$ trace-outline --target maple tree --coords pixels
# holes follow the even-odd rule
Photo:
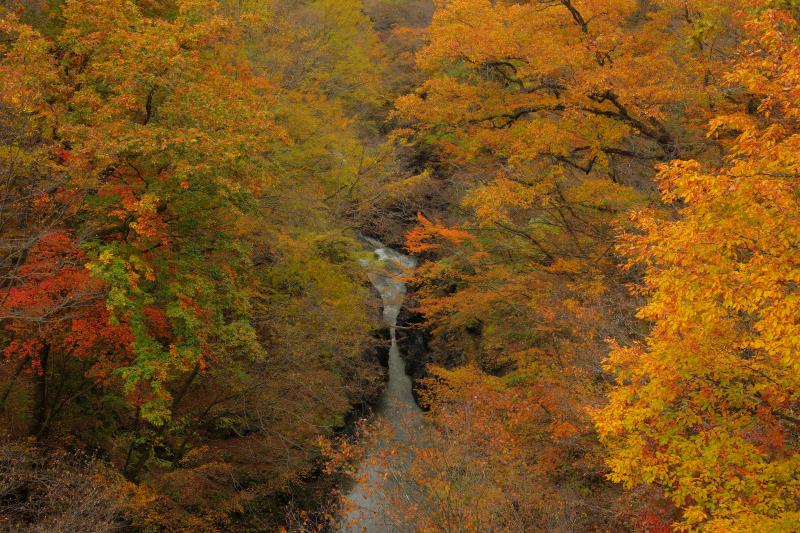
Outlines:
[[[797,447],[800,331],[797,314],[798,251],[800,220],[798,216],[798,133],[800,78],[797,22],[787,10],[769,9],[765,4],[747,26],[748,37],[726,82],[752,102],[748,108],[714,118],[709,135],[734,138],[727,144],[725,162],[715,167],[692,161],[677,161],[661,167],[660,185],[665,203],[681,205],[673,218],[654,211],[636,213],[636,232],[626,235],[619,247],[632,263],[646,268],[642,291],[649,299],[638,315],[654,325],[645,342],[625,347],[616,345],[606,366],[617,376],[609,405],[597,415],[598,427],[610,453],[611,478],[629,487],[646,482],[662,486],[684,515],[680,527],[716,530],[793,530],[800,526],[798,507],[800,452]]]
[[[15,273],[22,281],[9,289],[2,308],[6,313],[6,330],[16,336],[4,349],[5,357],[17,362],[17,372],[28,366],[36,384],[31,433],[39,437],[46,433],[52,420],[65,405],[68,396],[47,399],[49,367],[56,364],[67,365],[63,359],[82,361],[82,373],[96,382],[112,379],[112,373],[120,364],[131,363],[131,345],[134,339],[131,329],[125,324],[110,324],[110,315],[103,305],[103,294],[98,283],[84,267],[85,257],[69,234],[61,231],[44,236],[29,252],[25,263]],[[92,380],[81,384],[79,391],[92,386]]]

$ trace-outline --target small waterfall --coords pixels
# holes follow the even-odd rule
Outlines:
[[[389,354],[389,382],[375,409],[375,415],[391,429],[392,436],[380,440],[362,464],[356,477],[363,482],[356,483],[347,496],[354,508],[341,522],[341,531],[379,533],[406,530],[391,513],[391,504],[386,496],[390,491],[395,497],[413,492],[413,483],[399,475],[408,459],[401,456],[394,457],[388,470],[381,463],[375,464],[374,458],[380,457],[383,450],[393,449],[408,443],[416,436],[424,421],[422,412],[416,403],[412,391],[412,380],[405,372],[405,366],[396,341],[396,331],[397,319],[406,294],[406,287],[401,278],[415,268],[416,260],[385,246],[378,241],[364,237],[364,241],[372,247],[376,258],[381,262],[377,269],[365,260],[365,266],[370,266],[369,279],[381,296],[383,304],[383,317],[391,332],[391,346]]]

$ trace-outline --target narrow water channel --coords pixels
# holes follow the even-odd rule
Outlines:
[[[402,278],[415,268],[416,261],[372,239],[363,238],[373,250],[378,263],[368,265],[370,281],[379,293],[383,303],[383,318],[391,331],[391,346],[389,354],[389,382],[375,409],[375,416],[389,428],[389,434],[381,438],[362,463],[357,476],[358,481],[347,496],[353,509],[341,520],[340,531],[375,533],[408,531],[393,513],[392,498],[413,498],[413,483],[403,475],[403,468],[410,459],[402,452],[396,453],[387,461],[382,459],[388,450],[400,450],[414,438],[423,427],[423,416],[413,397],[411,379],[405,372],[405,366],[398,347],[396,337],[397,319],[406,294],[406,288]]]

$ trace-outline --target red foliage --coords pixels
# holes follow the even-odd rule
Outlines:
[[[111,324],[109,314],[104,305],[103,285],[85,268],[86,257],[71,234],[65,230],[43,235],[30,251],[26,262],[18,271],[20,282],[9,290],[8,296],[0,307],[0,313],[7,318],[6,329],[17,337],[3,351],[4,357],[18,360],[29,359],[32,371],[41,372],[40,354],[45,345],[60,352],[85,361],[95,361],[86,374],[98,379],[106,379],[119,361],[129,357],[133,335],[127,324]]]
[[[152,306],[146,306],[142,310],[146,318],[148,326],[153,336],[161,340],[167,340],[171,339],[172,335],[171,327],[165,313],[162,310]]]
[[[29,253],[25,264],[19,268],[18,276],[22,282],[11,288],[2,308],[4,314],[20,317],[45,319],[57,313],[71,302],[74,303],[99,289],[98,282],[91,278],[88,271],[84,268],[85,256],[71,235],[66,231],[59,231],[43,235]]]

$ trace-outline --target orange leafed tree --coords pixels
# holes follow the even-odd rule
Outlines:
[[[435,362],[449,368],[469,363],[476,374],[484,373],[487,405],[496,399],[498,407],[514,398],[527,403],[523,422],[506,428],[523,452],[509,456],[549,497],[522,503],[530,523],[542,528],[617,528],[636,522],[650,503],[646,497],[615,506],[617,489],[605,483],[601,449],[587,407],[601,406],[607,383],[601,364],[608,351],[606,337],[628,342],[642,330],[633,318],[636,304],[623,288],[633,275],[618,270],[619,259],[613,246],[618,226],[627,224],[629,211],[656,200],[654,164],[683,156],[711,159],[714,141],[704,138],[705,124],[715,109],[729,105],[718,83],[724,58],[736,41],[737,24],[731,13],[742,3],[702,1],[517,1],[457,0],[439,3],[429,32],[430,44],[418,54],[418,65],[428,78],[416,91],[397,100],[397,115],[413,132],[409,141],[432,155],[431,175],[442,181],[449,207],[435,224],[424,221],[407,235],[409,248],[425,254],[415,280],[420,311],[429,319]],[[454,420],[440,417],[441,431],[458,433]],[[472,238],[447,239],[441,228],[472,234]],[[468,493],[460,501],[463,510],[473,509]],[[589,510],[602,500],[603,514]],[[442,372],[439,379],[446,382],[454,377]],[[463,387],[463,404],[472,403]],[[448,393],[448,403],[460,394]]]
[[[681,205],[676,218],[666,220],[651,212],[638,213],[635,220],[638,231],[625,236],[620,248],[635,265],[645,267],[644,293],[649,299],[638,315],[654,325],[645,343],[615,347],[606,367],[617,374],[609,405],[597,414],[597,425],[610,453],[611,478],[630,488],[642,484],[659,484],[683,513],[682,528],[704,527],[713,530],[795,531],[800,527],[800,358],[800,112],[800,51],[797,22],[788,11],[760,7],[760,14],[748,24],[748,38],[727,81],[732,91],[744,93],[750,102],[749,110],[718,116],[712,123],[710,135],[733,137],[722,166],[707,166],[694,161],[681,161],[661,167],[660,184],[665,202]]]

